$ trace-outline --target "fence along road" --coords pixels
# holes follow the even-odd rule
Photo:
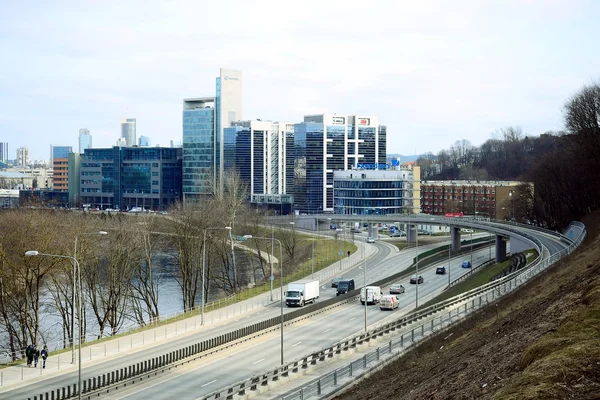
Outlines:
[[[166,361],[164,357],[151,359],[148,363],[142,363],[133,366],[133,373],[131,367],[127,371],[127,369],[114,372],[103,377],[96,382],[96,380],[88,382],[88,392],[90,387],[95,387],[106,384],[115,380],[115,375],[118,379],[123,377],[128,378],[131,374],[136,375],[140,373],[140,371],[145,371],[148,369],[154,369],[159,365],[163,365],[165,362],[170,363],[177,359],[188,356],[197,352],[199,348],[192,346],[167,355]]]

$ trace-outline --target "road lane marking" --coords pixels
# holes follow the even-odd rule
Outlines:
[[[352,318],[348,321],[351,321],[357,318],[355,317]]]
[[[331,328],[326,330],[323,332],[326,333],[332,330],[331,329]]]
[[[294,347],[302,343],[303,342],[299,342],[295,344],[292,346]]]
[[[260,362],[265,360],[265,358],[263,358],[253,363],[254,364],[256,364]]]
[[[203,385],[201,385],[201,387],[205,387],[217,381],[218,380],[213,380]]]

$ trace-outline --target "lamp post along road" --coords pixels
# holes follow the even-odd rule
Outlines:
[[[201,278],[202,282],[202,291],[201,314],[201,325],[204,325],[205,321],[205,310],[206,290],[205,281],[206,259],[206,234],[208,230],[219,230],[224,229],[229,231],[230,238],[232,250],[233,252],[233,242],[232,238],[231,233],[232,228],[228,226],[224,227],[208,227],[203,230],[203,237],[202,260],[202,274]],[[234,278],[235,280],[235,273]],[[235,265],[234,268],[235,271]]]
[[[280,343],[281,361],[281,365],[285,364],[284,363],[284,350],[283,346],[284,340],[283,330],[284,326],[284,319],[283,304],[284,300],[283,295],[283,274],[282,251],[282,244],[280,240],[273,237],[269,238],[263,237],[254,237],[251,235],[244,235],[243,238],[247,239],[251,239],[268,240],[275,241],[279,244],[280,256],[279,260],[280,268],[280,314],[281,318],[280,325]]]
[[[81,289],[81,280],[79,279],[79,283],[78,287],[80,292],[78,298],[78,321],[79,329],[78,352],[78,383],[77,387],[78,399],[81,400],[82,396],[82,370],[81,366],[82,362],[81,355],[81,308],[82,304]],[[42,253],[32,250],[25,252],[25,256],[44,256],[49,257],[69,259],[76,265],[79,272],[79,263],[75,257],[60,255]]]
[[[74,306],[75,302],[76,282],[79,282],[79,286],[81,286],[80,275],[79,268],[75,269],[77,263],[73,262],[73,286],[72,291],[71,324],[71,340],[72,364],[75,364],[75,348],[74,325],[74,317],[75,311]],[[78,236],[89,236],[98,235],[100,236],[107,235],[107,231],[100,231],[98,232],[80,233],[75,235],[74,252],[73,258],[76,259],[77,255]],[[79,327],[79,336],[81,341],[81,327]],[[81,293],[81,287],[80,288],[79,293]],[[77,280],[75,279],[77,274]]]

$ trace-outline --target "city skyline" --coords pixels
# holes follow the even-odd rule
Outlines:
[[[595,21],[600,12],[600,4],[592,1],[530,1],[526,3],[514,1],[460,2],[439,1],[427,4],[344,2],[342,7],[333,2],[286,4],[270,2],[251,4],[228,1],[207,5],[183,1],[148,4],[139,2],[88,4],[66,1],[29,7],[24,3],[0,4],[0,49],[11,62],[1,65],[0,102],[0,142],[8,142],[10,150],[28,145],[32,159],[46,159],[48,144],[61,143],[77,147],[77,131],[86,126],[94,135],[94,147],[111,147],[120,135],[119,117],[125,114],[135,116],[141,134],[160,146],[182,142],[181,100],[214,92],[214,72],[222,67],[244,71],[244,119],[301,122],[304,115],[329,113],[377,115],[388,128],[388,153],[412,154],[449,148],[457,140],[466,139],[476,146],[490,138],[493,132],[507,126],[521,126],[525,135],[537,136],[549,130],[562,130],[562,106],[582,86],[598,79],[599,55],[591,50],[599,33]],[[247,17],[270,19],[273,23],[246,25]],[[361,21],[361,26],[372,25],[378,29],[357,29],[351,20]],[[206,17],[200,25],[194,16],[200,8]],[[274,57],[258,57],[262,54],[278,54]],[[144,14],[135,12],[144,4]]]

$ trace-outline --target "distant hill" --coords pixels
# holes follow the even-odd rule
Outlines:
[[[399,158],[401,163],[406,162],[415,161],[421,156],[419,155],[411,155],[391,154],[387,154],[386,156],[388,161],[394,158]]]

